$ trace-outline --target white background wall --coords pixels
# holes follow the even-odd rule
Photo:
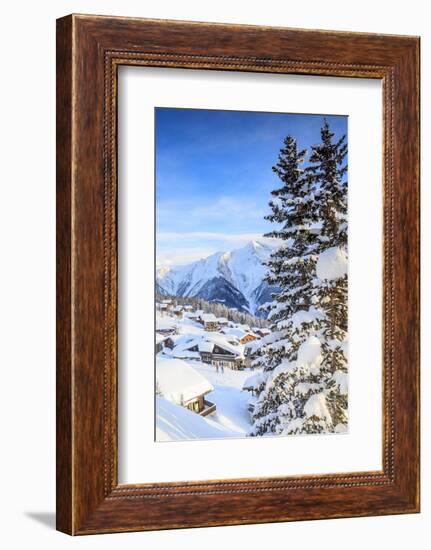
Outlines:
[[[339,0],[295,2],[268,0],[261,2],[221,0],[215,2],[162,0],[142,2],[135,0],[62,0],[39,2],[10,1],[2,5],[0,36],[2,43],[2,77],[0,90],[1,168],[0,233],[1,237],[0,300],[1,389],[0,398],[0,476],[0,540],[3,548],[27,547],[48,549],[77,548],[136,548],[144,546],[152,549],[205,547],[209,549],[240,544],[250,549],[273,546],[283,547],[350,549],[379,546],[395,549],[424,548],[431,519],[430,483],[430,425],[431,401],[428,395],[431,358],[427,345],[423,346],[422,376],[423,398],[423,440],[422,514],[418,515],[265,525],[71,538],[54,531],[54,462],[55,302],[55,19],[71,12],[181,19],[422,35],[422,147],[423,323],[424,342],[430,331],[430,259],[431,209],[430,170],[426,153],[431,149],[430,97],[431,93],[431,34],[426,2],[419,0],[404,2],[394,0],[349,2]]]

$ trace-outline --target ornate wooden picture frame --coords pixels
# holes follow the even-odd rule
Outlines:
[[[407,513],[419,512],[419,39],[414,37],[108,17],[72,15],[57,20],[57,529],[69,534],[83,534]],[[384,247],[383,258],[383,410],[382,471],[300,476],[127,485],[118,484],[117,325],[117,70],[120,65],[143,66],[380,79],[383,86]]]

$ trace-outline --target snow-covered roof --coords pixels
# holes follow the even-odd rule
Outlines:
[[[180,359],[162,358],[158,357],[156,363],[156,376],[158,387],[164,397],[174,403],[181,404],[213,390],[213,386],[205,378],[189,365]]]
[[[197,337],[194,336],[189,334],[185,334],[177,337],[174,340],[175,346],[174,350],[178,352],[178,351],[187,350],[194,347],[194,346],[198,344],[199,340],[199,336]]]
[[[175,321],[174,321],[170,319],[164,319],[160,317],[156,319],[156,331],[160,330],[164,330],[175,329],[176,327]]]
[[[173,356],[177,356],[181,353],[191,349],[197,345],[199,352],[207,352],[212,353],[215,345],[236,356],[239,358],[243,358],[244,346],[237,344],[233,344],[229,342],[228,338],[221,334],[215,333],[210,334],[200,335],[195,335],[191,338],[190,335],[184,335],[176,339],[175,343],[175,347],[171,352]]]
[[[195,321],[198,319],[198,315],[194,312],[190,311],[191,312],[185,312],[185,318],[190,320]]]
[[[214,346],[214,342],[203,340],[199,342],[198,345],[199,352],[207,352],[212,353]]]
[[[157,333],[156,334],[156,343],[160,343],[164,341],[166,337],[167,336]]]
[[[255,340],[252,340],[245,343],[244,345],[245,349],[249,350],[252,352],[257,349],[259,349],[262,345],[260,338]]]
[[[174,307],[173,310],[175,312],[181,312],[183,309],[184,308],[180,305],[178,305]]]
[[[166,300],[162,300],[162,303],[167,305],[172,303],[172,300],[168,299],[164,299]]]
[[[224,317],[219,317],[218,320],[219,323],[228,323],[228,319]]]
[[[208,337],[208,341],[209,340],[223,349],[241,358],[243,357],[244,346],[236,344],[236,345],[231,344],[227,338],[220,334],[215,333]]]
[[[217,339],[219,340],[214,340],[210,341],[206,340],[200,341],[198,345],[199,352],[208,352],[212,353],[214,349],[215,345],[234,355],[238,356],[242,355],[241,350],[236,349],[232,349],[232,345],[224,340]]]
[[[223,333],[230,336],[234,336],[239,339],[243,338],[243,337],[248,335],[250,333],[241,328],[223,328]]]
[[[201,317],[204,322],[217,322],[217,319],[215,315],[211,313],[207,314],[202,314]]]

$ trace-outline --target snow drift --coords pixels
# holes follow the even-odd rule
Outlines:
[[[348,267],[348,263],[346,251],[339,247],[331,247],[320,254],[316,266],[316,272],[319,279],[324,280],[332,280],[341,278],[347,274]]]

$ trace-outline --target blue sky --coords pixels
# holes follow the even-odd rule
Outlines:
[[[320,141],[320,130],[323,120],[323,115],[156,108],[156,243],[157,265],[177,265],[191,262],[221,250],[231,250],[244,245],[247,241],[261,237],[272,226],[262,217],[269,212],[270,191],[280,184],[271,167],[277,162],[278,152],[286,135],[291,134],[297,138],[299,147],[306,148]],[[332,130],[339,137],[347,132],[347,116],[326,116]]]

